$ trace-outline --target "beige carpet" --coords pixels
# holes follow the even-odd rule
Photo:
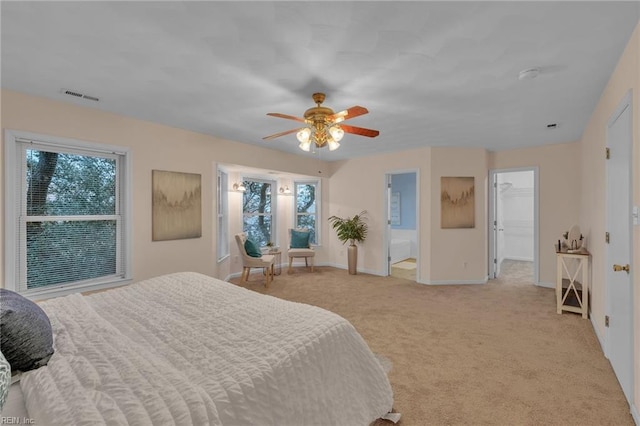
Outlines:
[[[337,313],[351,321],[376,353],[392,362],[389,376],[395,395],[394,409],[402,414],[401,425],[634,425],[628,406],[608,360],[604,357],[590,322],[575,314],[555,314],[555,290],[522,283],[495,280],[486,285],[426,286],[395,278],[361,274],[350,276],[347,271],[320,266],[314,274],[303,268],[295,268],[294,274],[277,276],[268,290],[263,289],[262,276],[254,275],[247,288],[285,299],[319,306]]]

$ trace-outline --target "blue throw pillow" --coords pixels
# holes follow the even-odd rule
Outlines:
[[[252,241],[248,239],[247,239],[244,244],[245,250],[249,256],[254,257],[261,257],[262,255],[261,251],[260,250],[256,244]]]
[[[291,230],[291,237],[290,248],[310,248],[309,242],[310,236],[310,232],[306,231],[301,231]]]
[[[38,305],[15,292],[0,288],[0,304],[2,308],[0,312],[0,347],[4,356],[11,366],[12,372],[33,370],[45,365],[54,352],[52,329],[48,316]]]

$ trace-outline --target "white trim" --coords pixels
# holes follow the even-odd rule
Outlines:
[[[541,287],[554,289],[555,291],[556,286],[554,283],[548,282],[538,282],[534,285]]]
[[[604,355],[608,360],[608,354],[606,348],[607,348],[606,339],[606,335],[604,336],[599,332],[595,321],[593,316],[591,312],[589,312],[589,319],[592,325],[592,327],[597,338],[599,342]]]
[[[16,279],[17,269],[17,251],[15,247],[17,240],[17,212],[15,206],[20,202],[16,189],[19,185],[16,171],[16,167],[21,167],[22,157],[17,148],[19,143],[32,143],[59,148],[55,151],[64,152],[68,150],[75,152],[81,152],[105,154],[118,160],[120,172],[122,173],[124,182],[120,182],[120,175],[116,180],[120,194],[119,199],[125,203],[122,213],[124,225],[125,244],[122,248],[121,259],[126,263],[122,277],[109,277],[102,281],[98,280],[91,283],[78,283],[70,285],[55,286],[23,292],[23,296],[36,300],[48,297],[54,297],[77,292],[81,289],[86,291],[96,289],[108,288],[128,284],[132,277],[132,170],[132,153],[128,147],[119,146],[28,132],[6,129],[4,135],[4,153],[3,176],[5,180],[5,211],[4,224],[5,236],[4,249],[4,260],[5,267],[4,280],[7,290],[18,291],[18,283]],[[102,216],[93,216],[89,218],[96,218]]]
[[[487,284],[489,279],[487,275],[484,280],[433,280],[419,281],[418,284],[431,285],[480,285]]]
[[[635,424],[640,426],[640,414],[638,410],[634,404],[632,404],[631,407],[630,412],[634,420]]]

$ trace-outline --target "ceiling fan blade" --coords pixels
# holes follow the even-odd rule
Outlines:
[[[278,133],[268,136],[261,138],[264,140],[269,140],[282,136],[296,132],[301,129],[297,128],[295,129],[293,129],[286,131]]]
[[[337,123],[362,115],[367,114],[368,110],[361,106],[354,106],[347,109],[333,114],[328,116],[327,119]]]
[[[306,122],[304,118],[301,118],[285,114],[277,113],[267,113],[267,115],[275,117],[293,120],[301,122]]]
[[[340,126],[344,131],[345,132],[363,136],[372,137],[374,137],[378,136],[380,132],[378,130],[374,130],[370,129],[347,125],[345,124],[340,124]]]

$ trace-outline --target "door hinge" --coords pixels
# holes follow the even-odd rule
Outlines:
[[[493,184],[494,188],[497,188],[497,182],[494,182]]]
[[[391,189],[392,188],[392,184],[390,183],[388,183],[388,188]]]
[[[497,222],[498,221],[494,220],[494,226],[497,226]]]
[[[391,256],[388,256],[388,262],[391,262]]]
[[[605,232],[605,241],[608,245],[610,242],[610,236],[609,232]]]
[[[610,319],[608,315],[606,315],[605,318],[605,327],[609,327],[610,321]]]
[[[494,264],[497,264],[497,259],[494,258],[493,261]]]
[[[610,148],[607,147],[606,150],[606,159],[610,159]]]
[[[391,225],[391,221],[390,218],[387,222],[388,225]]]

